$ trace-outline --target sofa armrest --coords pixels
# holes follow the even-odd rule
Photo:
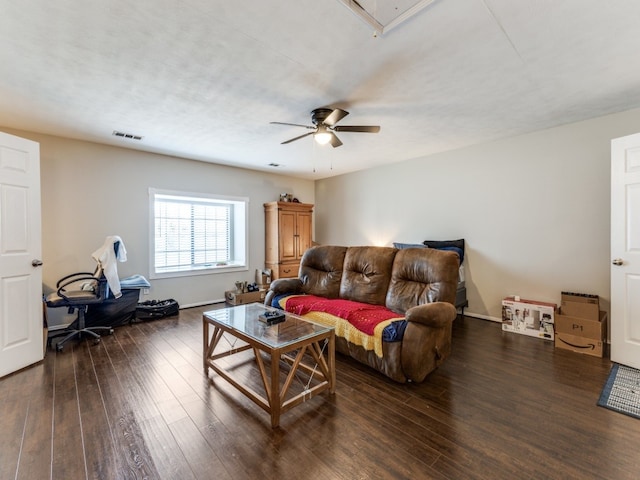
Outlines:
[[[264,304],[270,306],[273,298],[275,296],[283,294],[299,294],[304,293],[302,290],[302,281],[298,278],[281,278],[273,281],[270,286],[265,296]]]
[[[274,280],[271,284],[269,289],[276,294],[295,293],[302,293],[302,281],[298,278],[283,278],[281,279]]]
[[[451,349],[452,324],[457,315],[456,309],[452,304],[445,302],[435,302],[410,308],[406,313],[407,325],[402,343],[401,363],[403,372],[408,380],[421,383],[427,375],[436,368],[449,356]]]
[[[409,322],[414,322],[423,324],[435,328],[440,328],[449,326],[453,320],[455,320],[457,313],[456,308],[451,304],[447,302],[434,302],[431,303],[420,305],[410,308],[406,313],[406,320]]]

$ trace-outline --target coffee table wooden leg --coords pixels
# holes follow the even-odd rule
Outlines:
[[[335,335],[333,332],[329,338],[328,353],[327,352],[328,360],[329,379],[330,386],[329,390],[331,394],[334,394],[336,389],[336,381],[335,348]]]
[[[282,400],[280,396],[280,351],[276,349],[272,352],[271,361],[271,386],[269,394],[271,421],[272,428],[278,427],[281,412]]]
[[[208,360],[207,356],[209,336],[209,323],[203,317],[203,366],[206,375],[208,372],[208,367],[207,360]]]

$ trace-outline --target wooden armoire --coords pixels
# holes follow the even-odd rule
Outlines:
[[[265,230],[266,240],[265,267],[272,270],[272,279],[297,277],[301,258],[304,253],[312,244],[312,219],[314,205],[292,202],[270,202],[264,204],[265,212]]]

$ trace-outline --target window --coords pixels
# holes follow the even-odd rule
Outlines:
[[[158,278],[247,270],[246,236],[247,232],[247,199],[150,189],[151,247],[151,278]]]

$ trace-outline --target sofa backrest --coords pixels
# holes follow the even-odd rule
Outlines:
[[[302,288],[304,293],[321,296],[328,298],[338,298],[340,294],[340,283],[342,278],[345,255],[348,247],[338,246],[321,245],[312,247],[305,252],[301,261],[299,272],[299,277],[303,284]]]
[[[458,279],[459,257],[455,252],[438,250],[424,247],[400,249],[389,247],[366,246],[352,247],[321,245],[307,249],[301,261],[299,275],[304,293],[331,298],[339,298],[372,304],[385,305],[388,309],[403,314],[410,308],[417,305],[438,301],[454,303]]]
[[[395,312],[404,313],[410,308],[420,304],[424,304],[439,301],[454,303],[455,299],[458,280],[459,258],[458,254],[452,251],[446,251],[419,247],[399,250],[395,257],[392,273],[385,303],[386,307]]]
[[[349,247],[346,252],[340,288],[340,298],[371,304],[384,305],[391,276],[394,259],[398,250],[391,247],[359,246],[361,247]]]

